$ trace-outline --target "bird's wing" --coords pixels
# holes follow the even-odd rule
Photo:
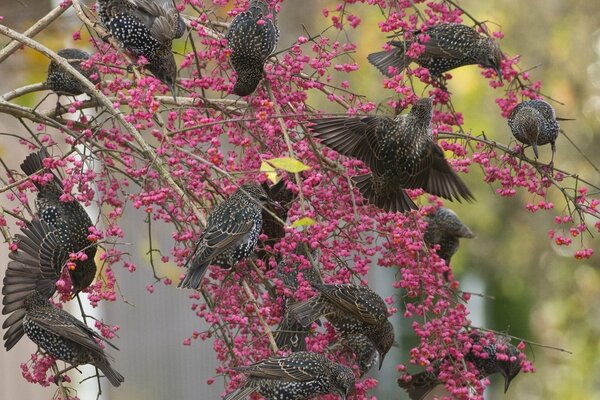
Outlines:
[[[421,55],[421,57],[437,57],[453,59],[461,59],[465,57],[465,53],[460,48],[452,46],[453,40],[449,40],[446,38],[442,38],[442,31],[441,27],[434,27],[423,33],[429,34],[429,39],[426,43],[422,43],[425,47],[424,51]],[[469,28],[465,26],[463,30],[459,27],[454,30],[454,35],[472,35],[473,31]],[[457,37],[456,41],[458,41]]]
[[[369,166],[373,170],[381,170],[380,161],[378,158],[380,151],[380,144],[377,135],[377,128],[381,123],[385,123],[390,118],[381,116],[357,117],[351,117],[344,116],[340,117],[329,117],[309,120],[315,124],[310,128],[316,138],[320,139],[324,144],[342,154],[351,157],[359,159]]]
[[[374,293],[367,293],[367,289],[362,290],[354,285],[336,285],[314,284],[313,286],[319,290],[322,295],[326,298],[340,310],[346,312],[355,318],[367,324],[375,325],[379,323],[387,317],[387,309],[384,302],[375,300]],[[369,304],[373,302],[363,300],[366,296],[371,297],[380,304]]]
[[[315,379],[315,375],[309,372],[302,362],[300,362],[293,357],[274,357],[246,367],[243,367],[239,369],[241,371],[252,377],[283,380],[288,381],[309,381]]]
[[[136,14],[148,28],[155,39],[162,42],[172,41],[176,34],[179,22],[179,13],[173,1],[174,0],[129,0],[137,9]]]

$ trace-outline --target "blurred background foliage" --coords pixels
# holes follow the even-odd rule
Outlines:
[[[577,244],[571,249],[557,248],[546,233],[555,228],[553,216],[563,213],[564,201],[554,189],[547,200],[555,203],[555,209],[532,214],[523,207],[532,197],[522,192],[509,199],[498,197],[490,187],[482,183],[480,171],[475,169],[466,178],[478,201],[471,204],[448,204],[477,235],[477,239],[462,241],[460,250],[452,260],[456,276],[463,284],[462,289],[485,294],[484,298],[474,297],[471,303],[474,324],[501,331],[535,342],[568,350],[572,354],[538,346],[528,346],[527,351],[537,370],[536,374],[520,375],[504,398],[499,378],[487,393],[487,398],[568,400],[600,398],[600,247],[591,260],[577,261],[572,256]],[[543,80],[543,93],[561,103],[553,102],[558,116],[577,119],[561,124],[565,134],[558,137],[555,166],[578,174],[600,186],[600,71],[600,2],[585,0],[501,0],[487,1],[465,0],[459,4],[478,20],[497,24],[505,34],[500,46],[508,56],[521,55],[521,68],[530,71],[533,80]],[[477,67],[465,67],[452,72],[453,78],[448,84],[454,106],[464,115],[464,128],[502,143],[511,142],[510,131],[494,100],[503,91],[490,88]],[[352,56],[361,68],[348,76],[352,90],[377,103],[395,94],[382,88],[382,75],[366,61],[367,53],[378,51],[387,38],[376,26],[383,16],[376,8],[354,3],[348,6],[349,12],[359,15],[363,21],[357,29],[348,31],[349,39],[357,43],[357,51]],[[299,24],[304,24],[311,34],[321,33],[323,21],[321,9],[334,7],[337,1],[285,1],[278,20],[282,33],[279,49],[287,47],[300,35],[308,35]],[[0,65],[2,93],[12,88],[43,80],[48,61],[34,52],[25,49]],[[391,352],[386,360],[387,370],[370,374],[382,381],[376,394],[380,399],[405,398],[405,394],[395,385],[394,362],[405,362],[413,339],[410,327],[405,323],[396,332],[400,349]],[[50,9],[50,2],[0,0],[0,14],[6,18],[1,22],[22,31]],[[75,45],[88,47],[84,41],[74,43],[70,33],[82,26],[72,14],[65,14],[60,20],[35,39],[54,49]],[[391,272],[373,268],[370,279],[385,295],[393,294],[388,277]],[[206,376],[185,381],[196,388],[185,392],[201,396],[215,392],[203,383],[215,373],[206,367]],[[15,121],[1,115],[0,130],[5,132],[15,127]],[[591,166],[565,136],[570,138],[597,166]],[[42,96],[20,99],[21,104],[34,105]],[[337,111],[324,100],[314,104],[324,110]],[[542,161],[550,161],[550,147],[541,148]],[[326,35],[344,41],[346,33],[336,33],[331,29]],[[5,160],[10,149],[0,140],[0,154]],[[192,314],[182,309],[179,318],[193,318]],[[150,390],[143,398],[161,398]],[[125,336],[118,344],[122,349],[128,346]],[[179,340],[184,333],[173,336],[166,340]],[[122,398],[118,391],[110,398]],[[18,355],[24,361],[28,352]],[[126,398],[137,398],[132,391]],[[184,50],[180,42],[175,49]]]

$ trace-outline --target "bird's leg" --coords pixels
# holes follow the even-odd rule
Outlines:
[[[98,400],[100,397],[102,393],[101,383],[100,378],[100,373],[97,367],[95,367],[96,371],[96,375],[98,386],[98,392],[96,400]]]
[[[556,146],[555,142],[551,142],[551,160],[548,166],[549,167],[551,174],[553,170],[554,158],[556,150]]]

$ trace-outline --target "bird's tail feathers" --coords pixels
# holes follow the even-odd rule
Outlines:
[[[323,304],[319,301],[318,296],[314,298],[304,302],[300,302],[294,303],[289,306],[289,312],[291,316],[305,328],[309,326],[323,315],[324,311],[323,308]]]
[[[254,390],[254,389],[250,387],[246,387],[236,391],[231,392],[224,397],[223,396],[223,400],[240,400],[244,399],[251,394]]]
[[[389,67],[393,67],[396,69],[396,73],[402,72],[412,60],[404,55],[404,46],[402,42],[390,42],[393,46],[392,51],[383,51],[369,54],[367,58],[370,63],[380,70],[381,73],[390,78],[395,76],[389,72]]]
[[[44,169],[43,162],[44,159],[49,157],[48,150],[43,146],[38,152],[34,152],[28,155],[22,163],[20,167],[23,172],[29,176],[33,175],[39,171]],[[54,182],[60,187],[62,187],[62,184],[58,178],[54,175]],[[34,182],[35,185],[39,190],[41,187],[40,183]]]
[[[102,361],[95,364],[102,372],[114,387],[119,387],[122,382],[124,382],[124,377],[111,366],[107,360]]]
[[[352,178],[362,195],[364,197],[372,204],[386,211],[393,212],[403,212],[413,210],[418,210],[417,206],[403,189],[399,187],[393,189],[383,194],[376,192],[373,185],[373,178],[372,174],[366,174],[362,175],[359,175]]]
[[[192,261],[192,264],[183,280],[179,283],[178,288],[189,288],[198,289],[205,274],[210,264],[206,262],[196,263]]]
[[[431,373],[425,371],[420,373],[413,375],[411,382],[407,382],[402,379],[398,379],[398,385],[402,388],[406,390],[411,400],[423,400],[440,382],[433,377]]]

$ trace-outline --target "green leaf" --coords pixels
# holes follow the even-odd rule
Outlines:
[[[309,169],[311,168],[300,161],[296,159],[288,157],[283,157],[281,158],[276,158],[268,160],[265,160],[267,163],[278,169],[284,170],[291,173],[298,173]]]
[[[277,173],[273,166],[266,162],[267,161],[261,161],[260,171],[266,173],[268,179],[273,183],[277,183],[278,179]]]
[[[293,222],[290,226],[294,227],[311,226],[312,225],[316,223],[317,222],[313,219],[309,217],[303,217]]]

